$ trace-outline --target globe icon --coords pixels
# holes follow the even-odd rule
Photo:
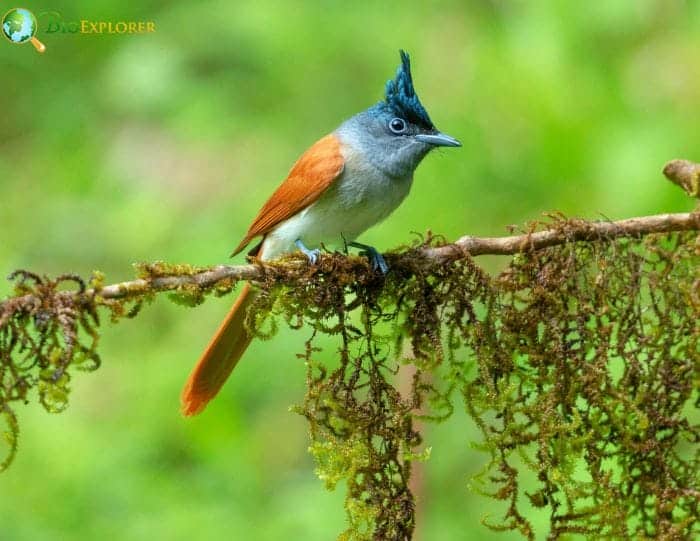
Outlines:
[[[3,17],[1,22],[2,26],[2,32],[9,41],[16,44],[21,44],[30,41],[39,52],[44,52],[45,46],[35,36],[38,24],[36,18],[32,12],[24,8],[12,8]]]

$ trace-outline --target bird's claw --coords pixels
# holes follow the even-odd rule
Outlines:
[[[308,249],[299,238],[295,242],[295,244],[300,251],[306,256],[310,265],[316,265],[319,260],[321,253],[321,249]]]
[[[389,269],[388,265],[382,255],[376,251],[369,253],[369,258],[371,262],[373,270],[378,270],[384,275],[388,274]]]
[[[316,265],[319,259],[321,253],[320,249],[314,249],[309,251],[304,254],[308,259],[310,265]]]
[[[361,255],[363,255],[369,259],[371,266],[374,271],[380,271],[382,275],[386,275],[389,271],[389,267],[381,253],[380,253],[373,247],[359,243],[351,242],[346,245],[362,249]]]

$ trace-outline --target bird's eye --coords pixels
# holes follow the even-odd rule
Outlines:
[[[398,134],[404,133],[406,130],[406,122],[402,119],[397,117],[392,119],[389,124],[389,128],[393,133]]]

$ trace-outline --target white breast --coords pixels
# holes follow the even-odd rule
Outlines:
[[[266,236],[262,249],[261,258],[270,260],[297,249],[294,243],[299,238],[309,249],[318,248],[322,243],[330,247],[342,246],[343,238],[348,241],[353,240],[368,228],[384,219],[403,201],[411,188],[412,176],[401,178],[389,177],[371,165],[348,145],[344,145],[340,148],[345,160],[345,166],[341,175],[324,193],[318,200],[302,211],[279,224]]]

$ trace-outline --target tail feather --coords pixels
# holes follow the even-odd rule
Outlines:
[[[251,337],[245,328],[244,322],[247,309],[253,301],[256,295],[247,282],[235,303],[215,334],[198,362],[191,373],[181,393],[181,411],[184,416],[192,416],[201,412],[212,398],[217,394],[229,376],[251,341]]]

